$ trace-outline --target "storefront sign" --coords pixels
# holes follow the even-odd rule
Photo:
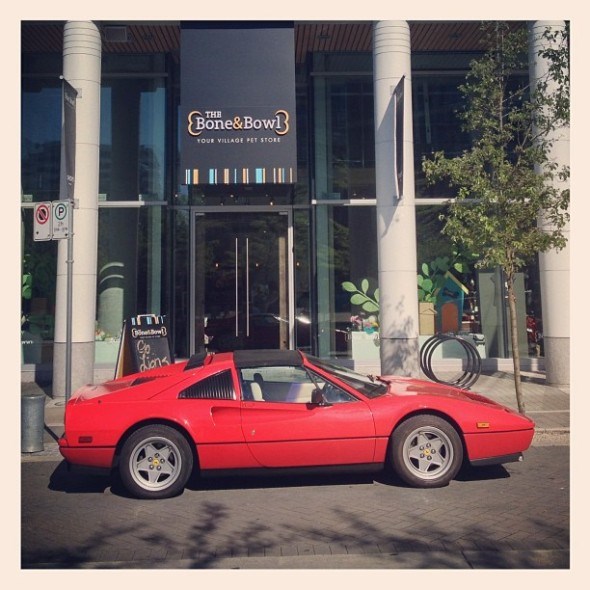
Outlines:
[[[181,31],[181,161],[185,184],[279,184],[296,182],[295,77],[294,50],[294,32],[292,23],[221,22],[217,23],[183,23]]]

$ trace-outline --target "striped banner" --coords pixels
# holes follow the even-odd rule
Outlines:
[[[244,168],[240,169],[236,168],[212,168],[207,170],[205,174],[201,175],[198,168],[185,170],[185,183],[188,185],[194,185],[203,184],[200,181],[201,176],[208,179],[207,184],[263,184],[270,183],[277,184],[294,183],[294,168],[274,167],[272,168]]]

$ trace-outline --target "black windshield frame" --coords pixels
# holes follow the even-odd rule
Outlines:
[[[372,399],[382,396],[388,392],[388,385],[376,377],[359,373],[350,369],[340,366],[319,358],[307,355],[307,358],[312,364],[323,371],[336,377],[343,382],[366,397]]]

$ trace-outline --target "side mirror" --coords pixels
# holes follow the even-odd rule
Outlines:
[[[315,388],[312,392],[311,399],[311,403],[315,405],[326,405],[326,403],[323,394],[321,390],[317,388]]]

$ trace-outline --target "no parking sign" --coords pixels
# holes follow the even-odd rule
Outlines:
[[[52,202],[40,202],[35,205],[34,210],[34,241],[46,241],[52,239]]]

